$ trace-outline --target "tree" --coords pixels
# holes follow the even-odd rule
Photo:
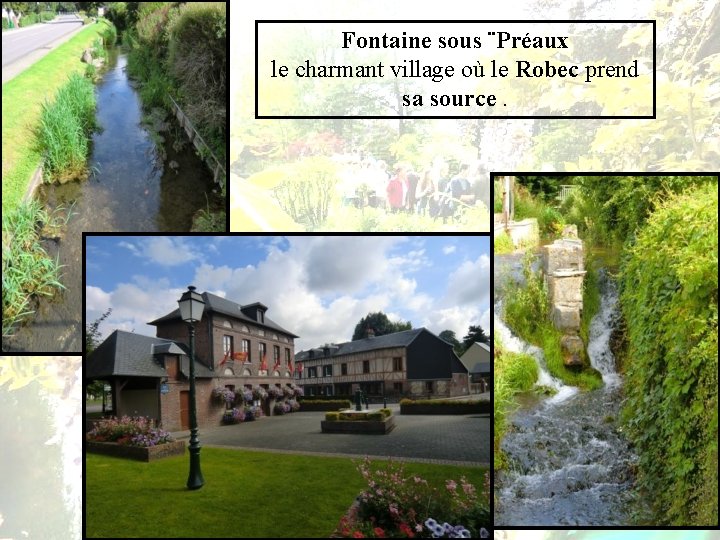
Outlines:
[[[462,348],[462,344],[458,340],[454,331],[450,330],[443,330],[439,335],[440,338],[452,344],[454,352],[460,356]]]
[[[410,321],[405,322],[401,321],[393,322],[389,320],[387,316],[382,312],[369,313],[369,314],[361,319],[356,325],[352,339],[353,341],[366,338],[368,329],[372,329],[375,336],[379,336],[412,329],[412,325]]]
[[[490,344],[489,337],[485,333],[481,326],[477,325],[470,325],[468,331],[467,335],[463,337],[463,341],[462,345],[463,349],[463,352],[467,351],[472,345],[472,344],[476,342]]]
[[[100,339],[101,335],[99,329],[100,324],[111,314],[113,308],[108,308],[100,317],[86,327],[86,354],[90,354],[100,343]]]

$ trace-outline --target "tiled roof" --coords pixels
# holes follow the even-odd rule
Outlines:
[[[88,356],[86,365],[85,376],[89,379],[112,376],[166,377],[168,372],[159,364],[154,355],[163,353],[176,354],[181,354],[181,365],[186,366],[188,361],[187,357],[189,352],[184,344],[165,339],[146,336],[128,332],[116,330]],[[214,373],[202,363],[195,361],[196,377],[215,377]]]
[[[426,331],[425,327],[411,330],[398,332],[390,334],[343,343],[335,345],[330,348],[330,357],[352,354],[387,348],[408,346],[421,332]],[[305,361],[309,359],[309,351],[302,351],[296,354],[296,360]],[[319,347],[312,350],[320,352],[312,359],[324,358],[323,347]]]
[[[266,316],[265,315],[263,324],[245,315],[241,310],[243,307],[256,306],[266,307],[258,302],[244,306],[213,294],[205,292],[201,294],[205,303],[205,311],[219,313],[254,324],[282,332],[295,338],[300,337],[283,328]],[[154,325],[165,321],[180,318],[179,308],[147,324]]]

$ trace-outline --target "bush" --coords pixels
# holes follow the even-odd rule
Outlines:
[[[328,421],[338,421],[339,417],[339,413],[337,412],[326,412],[325,416],[325,420]]]
[[[380,410],[380,411],[386,418],[391,416],[392,414],[392,413],[391,409],[385,408],[381,409]]]
[[[496,232],[493,239],[494,247],[494,254],[506,254],[514,252],[515,248],[514,244],[509,234],[504,231],[500,232]]]
[[[2,20],[2,29],[5,30],[9,28],[9,21],[7,18],[3,17]]]
[[[370,421],[384,421],[385,417],[385,415],[381,412],[376,412],[372,413],[368,413],[366,419]]]
[[[246,417],[246,412],[244,408],[234,408],[230,410],[226,410],[223,415],[222,422],[224,424],[237,424],[245,421]]]
[[[654,522],[664,525],[713,525],[717,523],[718,363],[717,349],[718,329],[718,195],[716,180],[663,201],[654,201],[655,210],[638,233],[636,243],[627,249],[621,272],[621,305],[627,323],[626,402],[622,416],[639,453],[639,483],[641,490],[651,496]],[[638,219],[643,210],[633,214]]]
[[[55,18],[56,14],[52,12],[44,12],[40,14],[40,19],[42,22],[49,21],[53,20]]]
[[[125,32],[129,25],[129,17],[126,4],[125,2],[113,2],[106,11],[106,16],[113,24],[119,33]]]
[[[103,419],[96,422],[94,427],[87,435],[88,440],[100,442],[115,442],[126,445],[146,447],[173,441],[168,432],[155,428],[154,423],[149,417],[132,417],[124,416],[119,419],[115,417]]]
[[[339,420],[344,421],[362,421],[367,420],[367,413],[358,412],[358,413],[351,414],[343,413],[339,413]]]
[[[323,224],[327,218],[329,207],[337,181],[337,172],[335,164],[327,157],[308,157],[289,167],[290,173],[274,190],[275,195],[282,209],[290,215],[292,219],[299,223],[313,227],[317,227]]]
[[[19,27],[26,27],[35,24],[39,21],[38,15],[34,13],[28,13],[24,15],[19,19]]]
[[[224,142],[226,138],[226,80],[227,72],[226,43],[226,4],[222,2],[199,2],[183,4],[172,19],[169,26],[169,54],[168,63],[171,73],[180,83],[179,89],[184,98],[187,114],[205,135],[219,134]]]

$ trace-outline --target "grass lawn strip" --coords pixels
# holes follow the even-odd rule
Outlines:
[[[32,66],[7,83],[2,86],[2,175],[3,213],[8,209],[15,208],[25,193],[33,171],[40,163],[40,156],[35,146],[35,137],[33,133],[39,122],[42,103],[53,96],[56,90],[66,82],[69,74],[83,71],[85,65],[79,60],[83,50],[88,47],[106,26],[105,24],[91,24],[82,30],[70,40],[49,53]]]
[[[144,463],[91,454],[86,455],[87,537],[232,537],[236,538],[285,537],[328,537],[355,498],[366,485],[352,460],[346,459],[207,448],[202,451],[202,468],[205,484],[201,490],[188,491],[185,486],[189,467],[187,455],[169,458],[152,463]],[[433,485],[443,487],[447,479],[457,479],[464,474],[480,491],[485,468],[405,463],[406,472],[420,475]]]

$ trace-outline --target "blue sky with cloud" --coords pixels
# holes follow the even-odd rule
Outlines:
[[[297,351],[326,342],[348,341],[359,319],[372,311],[383,311],[392,319],[410,320],[414,327],[425,326],[435,333],[451,328],[462,338],[470,324],[480,323],[489,332],[489,284],[490,274],[489,241],[487,237],[397,237],[383,236],[253,237],[220,236],[204,237],[162,236],[88,236],[87,240],[86,285],[86,314],[88,322],[95,320],[109,307],[114,311],[101,327],[104,337],[117,328],[153,336],[155,328],[145,324],[177,307],[177,300],[189,284],[243,304],[259,301],[267,305],[269,317],[300,336],[296,343]]]

